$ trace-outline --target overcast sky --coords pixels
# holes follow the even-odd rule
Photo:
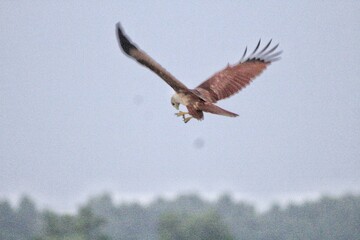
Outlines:
[[[0,198],[16,198],[25,192],[44,205],[60,209],[70,209],[87,196],[105,191],[116,194],[119,198],[153,196],[189,192],[206,194],[231,193],[242,199],[264,201],[286,196],[298,197],[324,193],[339,194],[349,192],[360,193],[360,1],[187,1],[0,1]],[[132,40],[187,86],[193,88],[224,67],[239,60],[246,46],[254,49],[260,37],[265,43],[272,38],[284,52],[280,61],[274,63],[248,87],[235,96],[220,102],[219,106],[239,114],[238,119],[206,114],[204,121],[191,120],[187,125],[174,115],[176,111],[170,104],[172,89],[154,74],[123,54],[117,46],[114,24],[119,21]]]

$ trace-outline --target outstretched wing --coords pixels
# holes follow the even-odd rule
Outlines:
[[[159,76],[177,92],[182,91],[188,91],[187,87],[173,76],[165,69],[148,55],[144,51],[140,50],[137,46],[135,46],[123,32],[120,23],[116,23],[116,30],[119,44],[122,49],[124,53],[133,58],[138,62],[151,70]]]
[[[251,81],[265,70],[268,65],[275,61],[280,59],[280,55],[283,51],[275,52],[279,44],[268,50],[272,40],[259,52],[257,52],[260,45],[261,39],[255,49],[248,57],[246,57],[247,47],[245,50],[242,58],[238,64],[232,66],[228,65],[225,69],[217,73],[202,83],[191,92],[195,93],[198,96],[207,101],[215,103],[219,100],[229,97],[247,86]]]

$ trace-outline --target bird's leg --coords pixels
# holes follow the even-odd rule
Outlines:
[[[184,119],[184,123],[186,123],[192,119],[194,117],[189,116],[191,117],[185,117],[187,118],[183,117]]]
[[[182,116],[184,118],[185,115],[190,113],[186,112],[178,111],[180,112],[174,114],[179,117]]]

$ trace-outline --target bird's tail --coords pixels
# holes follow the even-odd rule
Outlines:
[[[213,104],[204,104],[206,105],[202,107],[202,110],[205,112],[207,112],[220,115],[231,117],[236,117],[239,115],[231,112],[221,108]]]

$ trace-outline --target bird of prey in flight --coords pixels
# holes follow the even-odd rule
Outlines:
[[[185,123],[194,118],[201,121],[204,117],[204,112],[232,117],[239,116],[236,114],[214,105],[218,101],[227,98],[238,92],[245,87],[269,65],[273,62],[280,59],[280,55],[283,51],[275,51],[279,44],[269,49],[272,40],[261,50],[259,50],[261,39],[254,50],[250,55],[246,56],[247,48],[245,50],[241,59],[237,64],[229,65],[224,69],[216,73],[194,89],[189,89],[158,63],[138,47],[125,35],[120,23],[116,23],[116,31],[119,44],[123,51],[127,55],[154,72],[176,91],[172,97],[171,102],[172,106],[179,110],[179,104],[185,105],[188,111],[186,112],[180,111],[175,115],[182,116]]]

